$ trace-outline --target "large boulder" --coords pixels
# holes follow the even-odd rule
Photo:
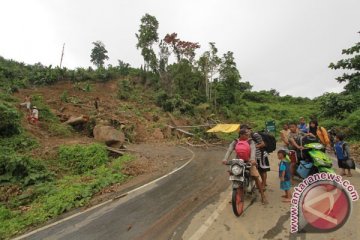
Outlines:
[[[115,128],[110,126],[96,125],[93,130],[93,133],[94,137],[97,141],[104,142],[107,146],[118,147],[116,146],[121,146],[125,141],[125,137],[124,133],[120,131],[115,129]]]

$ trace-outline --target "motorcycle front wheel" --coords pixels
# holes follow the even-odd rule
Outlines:
[[[244,188],[242,187],[240,187],[236,189],[233,189],[232,196],[232,205],[233,211],[235,215],[235,216],[239,217],[243,212],[244,208]]]

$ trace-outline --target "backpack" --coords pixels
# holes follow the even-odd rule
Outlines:
[[[245,160],[243,161],[248,161],[250,158],[250,152],[251,154],[250,146],[248,142],[249,141],[242,141],[238,140],[235,147],[235,151],[238,158]]]
[[[349,159],[348,154],[348,152],[346,150],[347,143],[346,142],[342,142],[344,143],[341,145],[342,150],[343,160],[348,160]]]
[[[265,144],[264,150],[268,153],[270,153],[276,150],[276,140],[274,136],[266,132],[258,132],[258,133],[262,138]]]

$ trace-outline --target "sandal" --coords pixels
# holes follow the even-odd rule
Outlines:
[[[346,175],[348,176],[346,177],[352,177],[352,174],[350,173]]]

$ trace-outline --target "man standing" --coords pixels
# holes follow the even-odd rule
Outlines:
[[[21,106],[25,106],[28,112],[28,114],[31,114],[31,108],[30,110],[31,103],[30,96],[28,95],[26,95],[25,100],[24,102],[19,105]]]
[[[262,187],[265,191],[266,190],[267,182],[267,172],[270,171],[270,166],[268,157],[268,153],[265,150],[265,144],[260,134],[256,132],[253,132],[251,127],[245,124],[241,126],[241,129],[246,129],[250,132],[251,140],[253,141],[256,148],[256,152],[255,156],[259,173],[262,180]]]

